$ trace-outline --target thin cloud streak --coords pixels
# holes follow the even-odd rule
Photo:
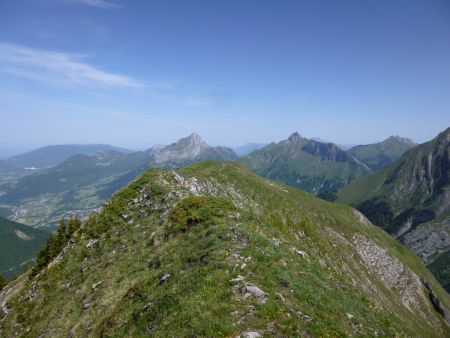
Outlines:
[[[106,0],[65,0],[66,2],[77,3],[99,8],[104,9],[108,9],[115,8],[119,7],[119,6]]]
[[[23,46],[4,43],[0,43],[0,71],[18,77],[30,79],[41,82],[58,84],[63,83],[79,85],[91,85],[111,87],[123,87],[142,88],[143,84],[131,77],[123,75],[103,71],[91,65],[81,61],[81,57],[65,53],[31,48]]]

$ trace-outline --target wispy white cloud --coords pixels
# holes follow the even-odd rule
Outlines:
[[[57,84],[63,83],[81,85],[90,85],[112,87],[126,87],[140,88],[144,85],[132,77],[108,72],[99,69],[83,61],[83,57],[76,55],[65,53],[31,48],[18,45],[3,43],[0,42],[0,71],[18,77],[26,78],[36,81]]]
[[[87,5],[103,9],[108,9],[120,7],[118,5],[110,2],[106,0],[63,0],[67,2],[78,3]]]

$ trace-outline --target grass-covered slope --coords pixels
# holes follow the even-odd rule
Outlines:
[[[0,336],[45,337],[179,337],[256,336],[252,332],[268,336],[395,336],[442,337],[450,335],[449,326],[431,304],[428,291],[418,278],[423,277],[444,306],[450,307],[448,296],[416,257],[350,207],[331,204],[302,191],[258,177],[235,163],[204,162],[175,171],[152,169],[142,175],[108,201],[101,212],[92,216],[80,229],[59,257],[37,276],[26,281],[26,275],[7,286],[0,296],[0,301],[7,313],[0,323]]]
[[[362,162],[374,171],[377,171],[387,166],[402,156],[408,150],[416,146],[416,145],[412,140],[396,136],[392,136],[387,139],[379,143],[355,146],[348,150],[348,153]]]
[[[286,140],[276,143],[272,143],[266,146],[238,159],[238,162],[262,176],[272,179],[280,180],[288,184],[311,192],[318,193],[328,190],[335,190],[362,176],[370,174],[371,170],[364,164],[350,156],[347,152],[340,149],[335,145],[331,143],[323,143],[301,137],[298,133],[294,133]]]
[[[386,230],[419,255],[426,264],[430,264],[437,260],[432,269],[436,274],[449,291],[450,266],[447,259],[450,248],[450,127],[431,141],[420,145],[408,151],[397,161],[383,170],[372,175],[355,181],[338,192],[338,202],[354,205],[361,211],[373,222]],[[447,255],[440,259],[440,255]]]
[[[0,274],[10,277],[23,271],[23,268],[22,264],[29,263],[31,264],[31,261],[35,256],[39,249],[45,242],[47,234],[43,232],[22,224],[14,222],[0,216]]]

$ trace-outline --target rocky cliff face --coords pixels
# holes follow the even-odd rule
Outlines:
[[[391,187],[391,193],[388,197],[396,212],[402,211],[407,207],[417,208],[428,210],[433,213],[432,218],[438,218],[450,212],[450,128],[433,140],[418,147],[401,158],[399,162],[387,175],[384,184]],[[419,223],[423,223],[429,220],[426,216],[423,220],[419,219],[424,217],[424,212],[411,216],[412,221],[416,220]]]
[[[342,150],[336,145],[332,143],[309,142],[301,148],[302,150],[310,154],[315,156],[319,156],[323,159],[335,162],[343,162],[352,160],[350,155],[346,151]]]
[[[0,335],[9,337],[98,336],[253,336],[396,336],[445,337],[450,333],[444,310],[450,306],[450,298],[415,256],[410,253],[352,208],[330,204],[302,191],[258,177],[236,164],[206,162],[174,171],[154,169],[145,173],[107,202],[102,210],[93,216],[81,228],[54,262],[34,277],[23,276],[9,285],[0,294],[3,316],[0,320]]]
[[[434,140],[418,146],[408,151],[397,161],[382,172],[356,182],[339,192],[340,201],[350,203],[356,206],[377,224],[385,229],[421,257],[425,263],[429,264],[450,250],[450,221],[450,128],[439,134]],[[450,266],[447,264],[441,267],[446,271],[445,277],[439,278],[445,285],[446,281],[441,278],[450,278]]]
[[[418,255],[425,264],[429,264],[439,256],[449,250],[450,246],[450,236],[448,231],[450,228],[450,217],[441,222],[433,222],[432,226],[420,226],[407,232],[399,237],[403,244],[418,254]]]
[[[289,136],[287,140],[282,142],[287,144],[291,147],[296,147],[309,154],[322,158],[322,159],[336,162],[337,161],[347,161],[351,159],[347,152],[341,149],[336,145],[332,143],[322,142],[317,141],[310,139],[305,138],[301,136],[298,132],[295,132]]]

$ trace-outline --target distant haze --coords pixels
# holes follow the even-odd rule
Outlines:
[[[107,144],[134,149],[148,148],[154,144],[167,144],[196,131],[210,144],[236,147],[249,143],[268,143],[285,139],[295,130],[305,137],[318,137],[339,144],[367,144],[383,140],[392,135],[407,137],[419,143],[429,140],[450,125],[450,1],[443,1],[298,1],[135,1],[105,0],[99,1],[63,0],[35,1],[4,1],[0,7],[0,149],[23,150],[51,144]]]

